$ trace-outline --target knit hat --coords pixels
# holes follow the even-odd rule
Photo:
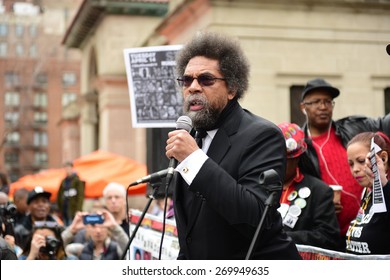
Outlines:
[[[298,157],[305,152],[307,148],[307,144],[304,140],[305,136],[303,130],[297,125],[298,124],[285,122],[280,124],[277,126],[281,129],[285,139],[286,140],[287,158],[294,158]]]
[[[334,87],[330,84],[324,80],[319,78],[317,78],[307,82],[306,86],[304,88],[302,93],[301,100],[303,100],[307,94],[308,94],[314,90],[319,90],[321,89],[326,91],[330,93],[332,97],[332,99],[337,97],[340,94],[339,89],[338,89]]]

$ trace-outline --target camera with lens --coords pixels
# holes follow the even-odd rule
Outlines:
[[[5,204],[0,205],[0,217],[5,218],[5,220],[15,217],[16,213],[17,213],[17,209],[16,205],[10,202],[8,202]]]
[[[8,203],[2,204],[0,206],[0,235],[2,236],[9,235],[14,236],[14,228],[13,224],[15,215],[16,217],[17,210],[16,205],[10,202],[6,202]]]
[[[49,255],[55,255],[57,251],[59,246],[60,246],[60,242],[56,237],[50,236],[46,236],[45,241],[46,239],[46,243],[45,247],[41,247],[40,250],[40,252],[45,253]]]

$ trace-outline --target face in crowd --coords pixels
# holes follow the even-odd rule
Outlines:
[[[327,129],[332,120],[333,110],[335,104],[330,93],[324,90],[314,90],[307,94],[303,100],[301,104],[301,108],[303,112],[307,117],[310,126],[322,129]]]
[[[50,211],[50,202],[48,198],[42,196],[38,196],[30,202],[29,207],[30,212],[33,219],[38,221],[46,219],[46,218]]]
[[[373,180],[367,175],[366,170],[366,158],[370,151],[371,145],[371,139],[374,137],[375,142],[382,150],[376,154],[380,157],[378,158],[383,162],[385,169],[386,174],[389,170],[388,153],[388,145],[385,140],[381,137],[372,132],[365,132],[359,134],[352,138],[347,147],[347,151],[348,161],[352,175],[362,187],[367,188],[371,188],[373,184]]]
[[[123,212],[126,206],[125,194],[123,190],[115,189],[110,189],[112,190],[107,191],[104,196],[106,207],[112,214],[119,214]]]

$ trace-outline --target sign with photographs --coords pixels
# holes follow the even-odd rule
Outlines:
[[[163,226],[163,222],[162,218],[150,214],[146,214],[139,228],[127,253],[128,259],[133,260],[157,260],[159,257]],[[177,233],[176,224],[173,220],[167,218],[165,226],[165,231],[163,243],[161,250],[161,260],[172,260],[177,258],[179,251],[179,245]],[[132,234],[143,212],[135,209],[131,209],[130,226],[130,232]]]
[[[124,50],[124,56],[129,90],[131,109],[133,127],[144,127],[148,128],[159,127],[175,127],[177,118],[183,114],[182,109],[183,105],[182,94],[176,83],[175,62],[176,53],[181,49],[182,45],[171,45],[169,46],[162,46],[138,48],[130,48]]]

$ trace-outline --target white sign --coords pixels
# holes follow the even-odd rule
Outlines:
[[[132,127],[175,127],[177,118],[182,115],[183,105],[182,93],[177,85],[175,68],[176,64],[175,59],[177,52],[183,47],[179,45],[162,46],[124,49],[124,56],[129,90],[132,119]]]
[[[386,206],[384,198],[382,184],[380,178],[380,176],[377,164],[376,155],[382,149],[374,142],[374,138],[372,138],[371,143],[371,148],[370,159],[374,175],[373,186],[373,202],[371,211],[374,213],[378,213],[387,212]]]
[[[161,260],[176,260],[180,249],[177,234],[176,225],[175,221],[166,218],[165,231],[161,248],[163,222],[162,218],[151,214],[146,214],[142,221],[141,225],[138,229],[127,253],[127,259],[134,260],[158,260],[161,254]],[[139,210],[131,209],[130,228],[130,233],[132,235],[142,214]]]

